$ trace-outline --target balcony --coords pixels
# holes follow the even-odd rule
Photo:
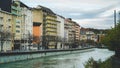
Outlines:
[[[21,9],[17,7],[13,6],[11,6],[12,8],[13,9],[17,11],[21,11]]]
[[[12,14],[17,15],[17,12],[12,12]]]
[[[55,20],[56,18],[48,16],[47,15],[46,19],[50,19]]]
[[[47,29],[46,32],[55,33],[57,33],[57,30],[49,29]]]
[[[48,14],[47,17],[50,17],[57,18],[57,16],[52,14]]]
[[[47,21],[55,22],[57,22],[55,23],[60,22],[55,19],[50,18],[46,18]]]
[[[19,16],[21,15],[16,12],[12,11],[12,14],[18,16]]]
[[[55,26],[58,24],[54,22],[47,21],[46,24],[56,25]]]
[[[46,28],[58,29],[57,28],[56,26],[46,26]]]
[[[50,32],[52,33],[48,32],[47,31],[46,35],[55,36],[57,36],[57,33]]]

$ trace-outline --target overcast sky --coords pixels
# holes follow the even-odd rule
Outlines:
[[[71,18],[75,21],[80,24],[80,26],[88,28],[94,28],[103,29],[107,29],[113,27],[114,22],[113,19],[113,14],[114,10],[117,10],[117,12],[120,11],[120,0],[20,0],[24,3],[31,7],[36,7],[34,6],[41,5],[49,8],[55,12],[57,14],[64,16],[66,18]]]

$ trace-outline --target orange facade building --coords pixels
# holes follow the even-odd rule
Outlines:
[[[40,26],[33,26],[33,36],[35,36],[40,37],[41,35],[41,30]]]
[[[32,9],[33,17],[33,44],[40,44],[42,35],[42,28],[43,16],[41,10],[37,9],[38,8],[34,8]]]

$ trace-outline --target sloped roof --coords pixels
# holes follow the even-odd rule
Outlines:
[[[44,12],[45,12],[56,15],[52,10],[46,7],[39,5],[36,7],[40,9]]]

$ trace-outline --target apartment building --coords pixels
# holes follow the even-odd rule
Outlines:
[[[64,48],[67,49],[69,48],[69,35],[68,37],[69,33],[69,28],[70,26],[67,19],[65,19],[64,28],[64,39],[65,43],[64,44]]]
[[[56,42],[57,38],[57,23],[60,21],[57,21],[57,17],[55,13],[51,10],[48,8],[38,5],[35,9],[34,7],[32,11],[33,11],[33,23],[36,23],[34,22],[38,23],[38,21],[41,25],[41,27],[37,26],[38,27],[34,27],[37,29],[33,29],[33,33],[38,34],[40,37],[41,35],[42,40],[41,38],[41,41],[39,45],[41,46],[41,44],[43,48],[48,49],[53,49],[57,48],[57,40]],[[37,33],[34,32],[34,30],[37,30]]]
[[[80,34],[80,40],[83,41],[91,40],[95,42],[97,42],[98,38],[98,35],[94,33],[95,32],[88,30],[90,29],[85,28],[81,28],[80,31],[81,36]]]
[[[65,18],[65,34],[66,38],[65,36],[66,40],[66,45],[68,45],[64,47],[66,48],[72,48],[73,45],[75,40],[75,33],[74,20],[73,22],[71,18],[67,18],[66,20]]]
[[[57,19],[59,22],[57,24],[57,32],[58,40],[57,45],[57,49],[63,49],[64,47],[65,40],[64,35],[64,28],[65,18],[63,16],[57,15]]]
[[[41,9],[37,8],[32,8],[33,20],[33,47],[36,49],[38,49],[39,46],[42,46],[42,42],[43,30],[43,24],[42,26],[43,22],[43,13]]]
[[[14,46],[13,42],[14,38],[12,37],[14,37],[13,26],[14,23],[13,22],[14,15],[11,14],[11,13],[1,10],[0,11],[0,51],[6,51],[4,52],[13,50],[14,47],[13,44]]]
[[[7,12],[12,15],[12,24],[13,42],[14,45],[13,45],[12,49],[17,50],[29,50],[31,47],[31,45],[33,49],[55,49],[72,48],[74,46],[75,42],[78,42],[79,40],[79,36],[80,32],[79,30],[80,26],[70,18],[65,19],[65,18],[61,16],[56,14],[50,9],[46,7],[39,5],[37,7],[33,8],[31,8],[26,5],[20,1],[18,0],[1,0],[0,2],[0,6],[1,10]],[[3,19],[1,18],[0,18],[1,20]]]
[[[32,14],[33,16],[31,8],[24,4],[25,3],[20,2],[21,14],[21,49],[24,50],[28,50],[29,49],[31,44],[28,43],[32,43],[33,27],[33,19]]]
[[[13,22],[14,22],[13,25],[14,41],[14,49],[20,49],[21,39],[21,13],[20,15],[21,10],[20,5],[20,1],[18,0],[0,0],[0,6],[1,10],[8,12],[14,15]]]
[[[79,44],[80,40],[80,25],[78,23],[74,22],[75,34],[75,44],[76,46],[75,47],[79,46],[80,42]]]
[[[46,50],[47,48],[50,49],[57,49],[58,36],[57,35],[57,25],[59,22],[58,20],[57,22],[57,17],[55,13],[51,10],[50,9],[45,7],[40,6],[38,6],[42,8],[43,14],[43,45],[45,45]]]

